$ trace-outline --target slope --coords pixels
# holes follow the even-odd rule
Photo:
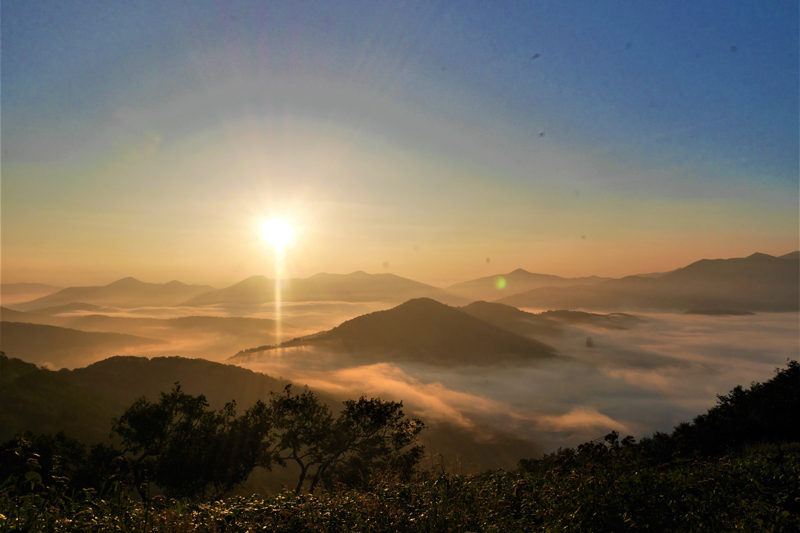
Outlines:
[[[527,362],[555,357],[555,350],[546,344],[521,336],[474,317],[462,311],[427,298],[412,299],[390,310],[371,313],[345,322],[329,331],[283,343],[281,347],[311,347],[342,352],[361,362],[415,362],[445,366],[477,365],[482,366]],[[233,361],[249,358],[270,348],[244,350],[229,360]]]
[[[160,340],[144,338],[125,334],[89,332],[47,325],[12,322],[0,322],[0,350],[11,356],[40,365],[51,365],[57,368],[80,366],[115,354],[122,353],[129,348],[161,344]]]
[[[145,307],[151,306],[156,307],[175,306],[186,300],[203,293],[214,290],[213,287],[201,285],[189,285],[176,281],[163,284],[147,283],[128,277],[104,286],[78,287],[71,287],[49,295],[27,302],[14,305],[15,310],[27,311],[65,305],[77,302],[96,305],[128,308]]]
[[[391,274],[369,274],[360,271],[345,275],[321,273],[308,278],[281,280],[281,299],[286,302],[321,301],[368,302],[376,301],[393,303],[419,297],[429,297],[445,303],[466,303],[461,298],[441,289]],[[232,286],[207,293],[187,300],[183,305],[192,306],[217,305],[251,305],[267,303],[275,301],[275,281],[262,276],[252,276]]]
[[[447,291],[472,301],[484,300],[491,301],[502,297],[520,293],[542,287],[562,287],[566,286],[596,283],[610,279],[595,276],[575,278],[565,278],[553,275],[531,273],[522,269],[517,269],[510,273],[484,277],[460,283],[447,287]]]
[[[563,332],[559,323],[544,316],[522,311],[514,307],[501,304],[482,301],[477,301],[458,309],[465,313],[484,321],[520,335],[547,336],[560,336]]]
[[[800,309],[800,262],[796,255],[777,257],[757,253],[745,258],[700,260],[685,267],[668,273],[656,279],[633,276],[591,285],[584,285],[562,288],[541,288],[501,299],[497,302],[518,307],[541,308],[632,309],[645,309],[694,310],[711,309],[742,311],[796,311]]]

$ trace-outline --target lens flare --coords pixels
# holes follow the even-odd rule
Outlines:
[[[280,218],[273,218],[261,225],[261,232],[262,238],[272,246],[277,254],[281,254],[283,250],[292,240],[294,234],[294,230],[290,224],[285,220]]]

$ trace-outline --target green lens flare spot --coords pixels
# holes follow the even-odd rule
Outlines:
[[[506,280],[504,277],[500,276],[498,277],[497,277],[495,281],[495,285],[496,289],[501,290],[505,289],[507,284]]]

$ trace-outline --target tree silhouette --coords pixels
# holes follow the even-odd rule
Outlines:
[[[258,402],[237,419],[235,402],[228,403],[219,412],[208,409],[208,403],[204,395],[194,396],[184,393],[177,382],[170,393],[161,393],[160,402],[152,403],[145,398],[140,398],[112,423],[112,430],[122,437],[126,454],[130,457],[133,481],[143,499],[148,499],[150,482],[155,482],[169,496],[204,497],[209,487],[213,494],[222,494],[243,481],[256,466],[271,467],[271,457],[268,451],[271,440],[272,416],[269,408],[262,402]]]
[[[418,464],[423,448],[413,444],[425,425],[418,419],[405,419],[402,403],[362,397],[358,400],[349,400],[338,417],[334,419],[329,410],[312,392],[306,391],[299,395],[292,392],[291,385],[287,385],[282,394],[274,394],[270,404],[275,414],[276,443],[274,449],[276,461],[283,465],[288,461],[294,461],[301,469],[296,489],[299,493],[312,470],[309,492],[313,492],[320,482],[334,480],[353,486],[361,484],[379,469],[390,469],[401,475],[408,475]]]

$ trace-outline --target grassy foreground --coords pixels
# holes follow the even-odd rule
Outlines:
[[[114,456],[110,447],[92,449],[102,457],[103,473],[93,476],[96,491],[67,478],[68,456],[39,456],[25,438],[9,445],[0,463],[5,480],[0,487],[0,531],[39,532],[82,531],[149,532],[394,532],[535,532],[578,531],[609,532],[632,531],[717,532],[731,531],[800,532],[800,363],[793,361],[766,383],[753,383],[748,390],[737,386],[727,395],[718,397],[717,405],[691,422],[680,424],[671,434],[657,433],[638,442],[613,432],[601,439],[535,459],[521,460],[516,472],[496,471],[466,476],[437,470],[419,471],[406,482],[384,471],[359,483],[360,490],[336,484],[313,493],[287,491],[271,497],[235,497],[211,501],[150,497],[144,490],[145,502],[130,496],[137,493],[124,471],[125,458]]]
[[[394,483],[387,478],[373,483],[369,490],[332,492],[313,495],[288,492],[268,498],[240,497],[200,504],[154,497],[147,504],[131,500],[123,490],[108,492],[103,500],[87,490],[69,497],[55,489],[11,496],[0,499],[0,529],[24,531],[237,532],[270,531],[282,532],[495,531],[800,531],[800,445],[768,445],[749,448],[736,455],[710,460],[683,459],[674,463],[654,465],[637,445],[611,445],[607,443],[584,444],[577,453],[571,450],[543,458],[514,473],[500,471],[471,476],[422,473],[411,483]]]

